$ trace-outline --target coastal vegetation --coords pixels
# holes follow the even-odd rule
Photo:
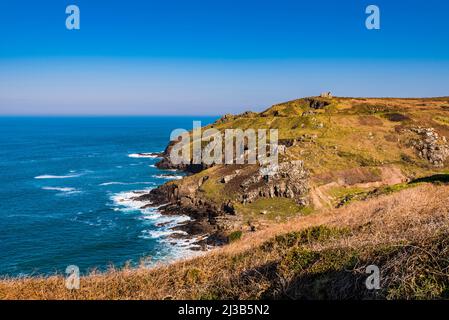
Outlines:
[[[111,269],[105,273],[96,272],[81,278],[80,290],[66,290],[63,276],[5,279],[0,282],[0,298],[5,299],[259,299],[263,298],[276,299],[414,299],[449,298],[449,218],[447,214],[449,207],[449,186],[424,183],[418,186],[349,204],[343,207],[296,217],[284,222],[273,224],[262,230],[246,234],[223,247],[211,251],[199,257],[149,269],[143,266],[138,268]],[[365,288],[366,266],[374,264],[378,265],[381,272],[381,289],[372,291]]]
[[[197,257],[147,268],[144,262],[137,268],[112,269],[104,273],[94,272],[82,277],[79,290],[66,290],[63,276],[20,278],[6,278],[0,281],[0,299],[408,299],[449,298],[449,170],[449,125],[449,97],[412,99],[376,98],[310,97],[277,104],[260,113],[248,112],[238,115],[227,115],[203,129],[213,128],[221,132],[229,128],[278,129],[281,148],[278,173],[267,178],[256,164],[214,165],[198,164],[194,166],[171,163],[168,156],[174,144],[170,143],[162,156],[159,168],[184,170],[191,173],[182,179],[169,182],[139,197],[160,206],[161,213],[185,213],[194,219],[179,228],[193,236],[202,236],[198,243],[201,247],[212,248]],[[380,271],[380,289],[370,291],[365,284],[368,265],[377,265]]]

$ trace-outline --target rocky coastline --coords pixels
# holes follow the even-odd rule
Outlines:
[[[198,174],[212,166],[205,165],[175,165],[170,161],[169,154],[174,144],[172,141],[159,156],[161,160],[155,165],[159,168],[165,170],[179,170],[188,174],[182,179],[166,183],[140,196],[137,200],[149,202],[152,207],[157,206],[160,213],[166,215],[189,215],[190,220],[173,229],[183,231],[186,237],[197,239],[193,243],[195,250],[205,250],[210,247],[221,246],[229,242],[229,233],[236,230],[248,229],[255,232],[256,226],[244,222],[235,207],[235,203],[248,204],[260,198],[273,198],[278,197],[294,199],[299,206],[306,206],[308,202],[308,192],[309,188],[308,181],[309,174],[302,160],[288,161],[281,163],[277,166],[275,174],[266,174],[259,165],[216,165],[216,169],[212,175]],[[219,185],[228,191],[224,193],[233,195],[231,199],[225,196],[212,200],[203,195],[202,185],[210,179],[214,179]],[[178,237],[184,235],[174,234]]]
[[[360,133],[350,139],[342,140],[344,136],[349,134],[347,127],[329,121],[324,125],[326,112],[335,112],[337,117],[343,111],[327,110],[335,101],[328,98],[315,97],[297,100],[274,106],[261,113],[246,112],[239,115],[225,115],[210,126],[222,130],[227,128],[234,122],[249,124],[259,120],[266,124],[269,119],[283,121],[279,130],[298,130],[293,134],[279,138],[279,160],[274,174],[255,164],[208,165],[204,164],[173,164],[170,160],[170,154],[177,141],[171,141],[159,156],[160,160],[155,166],[163,170],[177,170],[187,173],[182,179],[168,182],[138,197],[166,215],[186,215],[192,219],[175,228],[187,237],[195,239],[195,248],[204,249],[229,243],[231,233],[252,232],[264,227],[266,211],[261,202],[269,206],[275,218],[287,198],[289,207],[283,211],[298,214],[303,209],[317,209],[341,203],[339,196],[348,197],[347,193],[358,189],[368,189],[410,180],[425,170],[436,170],[446,165],[449,158],[449,145],[446,139],[446,128],[436,123],[413,122],[403,107],[387,107],[377,102],[370,104],[352,101],[352,111],[346,117],[357,123]],[[364,150],[359,150],[353,146],[360,140],[365,141]],[[390,112],[383,116],[372,115],[386,110]],[[368,150],[374,143],[376,150]],[[388,177],[388,173],[394,173],[394,177]],[[248,212],[252,213],[252,218],[248,218]],[[297,121],[294,125],[288,121]]]

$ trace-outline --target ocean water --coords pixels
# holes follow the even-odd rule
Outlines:
[[[143,190],[149,190],[171,179],[178,179],[184,173],[159,170],[153,166],[159,160],[150,153],[163,151],[168,142],[171,131],[177,128],[192,129],[192,120],[201,120],[204,125],[213,122],[216,117],[0,117],[0,275],[16,276],[64,273],[67,266],[76,264],[83,273],[93,269],[104,270],[112,265],[120,267],[126,263],[137,264],[144,258],[147,264],[163,261],[169,261],[192,253],[187,240],[174,241],[168,236],[173,232],[172,227],[186,220],[186,216],[169,217],[159,215],[157,208],[139,209],[144,204],[131,200]],[[149,153],[142,157],[139,153]]]

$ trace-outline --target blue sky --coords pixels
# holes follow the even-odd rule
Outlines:
[[[271,104],[328,90],[342,96],[448,96],[449,65],[449,2],[442,0],[410,1],[361,1],[237,0],[106,1],[101,0],[1,1],[0,6],[0,114],[218,114],[252,109],[260,110]],[[381,12],[381,30],[366,30],[365,25],[365,7],[370,4],[379,5]],[[65,7],[70,4],[78,5],[81,12],[81,29],[69,31],[65,27]]]

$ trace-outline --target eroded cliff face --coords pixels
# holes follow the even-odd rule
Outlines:
[[[209,166],[203,163],[199,164],[173,164],[171,160],[170,159],[170,154],[174,146],[177,142],[178,141],[171,141],[166,148],[162,154],[161,152],[161,160],[155,165],[160,169],[172,169],[177,170],[184,171],[188,173],[197,173],[202,171],[203,170],[211,166]]]
[[[284,162],[275,167],[272,172],[269,172],[270,169],[265,170],[259,170],[259,173],[250,177],[241,184],[241,192],[240,201],[244,204],[249,203],[260,198],[270,198],[281,197],[294,199],[298,205],[305,206],[309,203],[308,198],[309,184],[308,182],[309,174],[308,170],[304,167],[304,162],[300,160],[294,160],[296,161]]]
[[[210,170],[205,170],[201,174],[189,176],[181,180],[167,183],[153,190],[148,194],[141,196],[141,200],[150,200],[153,205],[163,205],[160,209],[167,214],[187,214],[195,220],[187,230],[192,233],[192,228],[198,232],[218,234],[245,227],[245,222],[238,208],[238,204],[247,204],[262,198],[288,198],[293,200],[300,206],[308,205],[309,174],[302,161],[298,161],[284,162],[269,170],[263,170],[257,165],[243,165],[217,166]],[[215,188],[218,196],[213,198],[204,190],[208,188]],[[254,225],[248,227],[255,229]]]

